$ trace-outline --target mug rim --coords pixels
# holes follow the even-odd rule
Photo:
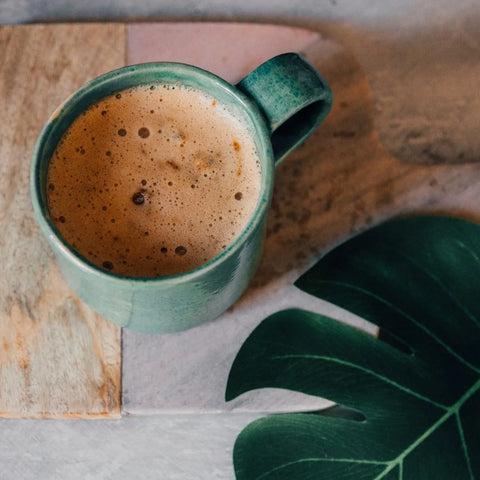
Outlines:
[[[264,118],[257,104],[234,86],[215,74],[197,66],[179,62],[148,62],[126,66],[101,74],[83,85],[58,106],[41,129],[33,150],[30,171],[30,195],[35,217],[48,241],[54,249],[55,254],[59,251],[80,269],[92,275],[101,277],[110,282],[122,284],[131,283],[151,285],[172,284],[194,280],[215,268],[239,250],[249,235],[261,225],[268,210],[273,192],[274,158],[270,135]],[[118,91],[146,84],[163,81],[161,75],[153,80],[137,81],[131,84],[114,88],[116,80],[120,82],[131,77],[135,78],[146,73],[163,73],[167,72],[203,77],[228,93],[247,114],[253,125],[257,151],[262,167],[260,195],[253,214],[239,235],[220,253],[206,262],[188,271],[159,277],[142,277],[122,275],[104,270],[91,262],[73,249],[60,233],[49,218],[46,202],[42,198],[42,185],[40,181],[40,167],[43,163],[44,148],[49,137],[52,133],[53,125],[68,114],[68,110],[82,99],[88,98],[93,92],[111,84],[112,88],[106,93],[89,101],[88,106],[97,100]],[[77,116],[73,117],[66,128],[70,125]],[[260,143],[263,151],[258,151]],[[207,91],[206,93],[216,97]]]

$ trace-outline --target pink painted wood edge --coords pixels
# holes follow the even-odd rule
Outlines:
[[[225,23],[137,23],[127,25],[127,64],[132,64],[157,61],[168,61],[192,64],[210,71],[230,82],[235,83],[261,63],[276,55],[291,51],[300,52],[321,38],[318,33],[302,28],[263,24]]]

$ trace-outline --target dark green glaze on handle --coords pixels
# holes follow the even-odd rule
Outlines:
[[[278,164],[304,140],[308,137],[323,120],[331,109],[333,98],[331,90],[320,74],[300,55],[296,53],[286,53],[267,60],[237,84],[237,88],[254,100],[264,115],[271,133],[271,139],[274,153],[275,163]]]

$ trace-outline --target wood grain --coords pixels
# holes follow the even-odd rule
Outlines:
[[[53,25],[7,26],[0,28],[0,122],[2,126],[0,133],[0,261],[2,272],[0,279],[0,417],[115,417],[120,415],[121,358],[120,329],[108,323],[85,306],[66,285],[58,271],[50,251],[35,221],[29,200],[29,163],[35,140],[42,126],[59,103],[85,82],[101,73],[123,65],[125,58],[125,27],[120,25]]]

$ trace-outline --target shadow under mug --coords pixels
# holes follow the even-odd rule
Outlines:
[[[35,216],[54,253],[61,273],[74,292],[87,304],[106,319],[123,327],[151,333],[170,333],[192,328],[217,317],[231,306],[247,288],[257,268],[261,255],[268,209],[272,197],[275,166],[312,133],[330,111],[332,100],[331,90],[319,73],[301,56],[295,53],[287,53],[272,58],[258,67],[235,86],[211,73],[193,66],[179,63],[149,63],[124,67],[99,76],[81,88],[56,110],[43,128],[34,148],[30,174],[31,197]],[[261,192],[255,211],[241,234],[217,257],[188,272],[159,278],[141,278],[121,276],[103,270],[83,258],[62,238],[49,217],[46,198],[46,183],[48,164],[59,141],[70,124],[91,104],[115,92],[150,82],[181,84],[207,93],[229,108],[248,128],[252,133],[261,165]]]

